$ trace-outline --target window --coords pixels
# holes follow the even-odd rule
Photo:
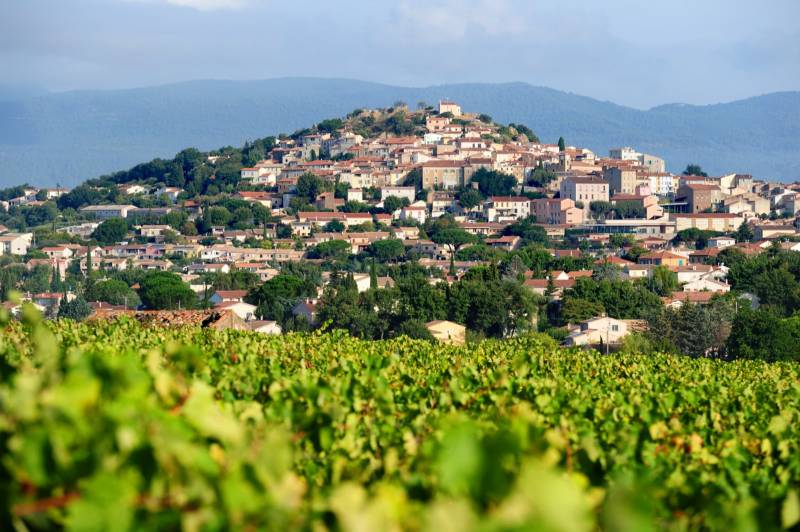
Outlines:
[[[612,324],[611,329],[614,332],[618,332],[619,328],[619,326],[617,325],[613,325]]]

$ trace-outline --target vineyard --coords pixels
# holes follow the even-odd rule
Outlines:
[[[273,337],[244,332],[200,329],[147,329],[132,321],[101,323],[43,322],[28,314],[22,322],[4,323],[0,336],[0,524],[4,530],[294,529],[335,530],[541,530],[776,529],[798,527],[800,514],[800,365],[787,363],[727,362],[682,357],[613,355],[562,350],[540,336],[451,347],[404,339],[366,343],[338,333]]]

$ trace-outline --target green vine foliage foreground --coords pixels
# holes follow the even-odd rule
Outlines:
[[[792,363],[724,362],[666,356],[612,356],[560,349],[540,336],[449,347],[406,339],[365,343],[340,333],[271,337],[251,333],[195,329],[147,329],[132,321],[105,323],[42,322],[27,308],[21,323],[4,321],[0,337],[0,528],[6,530],[358,530],[434,530],[438,532],[480,530],[657,530],[661,529],[772,530],[797,527],[800,520],[800,369]]]

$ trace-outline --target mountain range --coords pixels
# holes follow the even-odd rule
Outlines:
[[[800,178],[800,91],[775,93],[737,101],[704,106],[673,104],[642,110],[525,83],[467,83],[414,88],[343,79],[283,78],[257,81],[203,80],[136,89],[51,93],[23,96],[15,92],[0,93],[0,185],[31,184],[73,186],[86,179],[128,167],[156,157],[170,157],[187,146],[207,150],[311,126],[323,119],[342,116],[356,108],[386,107],[403,100],[413,108],[420,101],[434,103],[443,98],[458,101],[467,112],[489,113],[498,123],[519,122],[532,128],[544,142],[554,143],[562,135],[570,145],[587,147],[602,155],[614,146],[628,146],[665,158],[670,171],[679,172],[689,163],[698,163],[711,174],[734,172],[753,174],[756,178],[792,181]]]

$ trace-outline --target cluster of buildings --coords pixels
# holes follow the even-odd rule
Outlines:
[[[278,221],[243,230],[215,226],[205,235],[179,235],[168,225],[138,225],[123,241],[107,246],[65,244],[38,248],[47,257],[30,259],[28,265],[47,263],[63,275],[75,260],[85,270],[89,253],[96,269],[136,269],[175,271],[199,294],[204,293],[203,274],[239,270],[255,272],[263,282],[276,275],[284,263],[312,259],[308,251],[322,243],[335,240],[346,242],[351,253],[358,254],[382,239],[397,239],[423,265],[456,271],[455,279],[480,261],[455,261],[452,249],[425,238],[420,226],[448,213],[463,230],[480,237],[488,247],[509,251],[519,248],[523,239],[503,232],[510,224],[533,216],[554,244],[576,234],[589,243],[599,261],[612,261],[627,279],[647,278],[656,266],[665,266],[676,272],[682,285],[680,293],[664,303],[675,307],[687,301],[702,303],[712,294],[729,290],[725,280],[726,267],[708,265],[722,249],[735,245],[747,254],[760,253],[776,239],[799,236],[795,219],[800,210],[800,185],[763,182],[739,173],[713,177],[667,173],[664,159],[626,147],[611,149],[604,158],[585,148],[542,143],[519,134],[511,138],[499,127],[463,110],[455,102],[441,101],[436,111],[424,110],[409,113],[423,131],[406,137],[383,133],[368,139],[346,126],[332,133],[314,132],[294,138],[281,137],[267,158],[241,170],[240,188],[231,197],[266,207]],[[185,211],[190,221],[202,217],[204,206],[177,187],[129,182],[118,187],[130,203],[81,207],[82,220],[58,230],[87,241],[103,220]],[[511,194],[485,197],[477,204],[462,205],[460,194],[479,186],[472,179],[481,169],[512,176],[514,184]],[[347,185],[345,193],[321,192],[306,209],[292,209],[292,200],[298,196],[298,180],[307,173],[334,184]],[[525,284],[531,291],[556,297],[588,271],[553,272],[550,279],[526,279]],[[14,233],[0,226],[0,255],[26,256],[35,245],[33,233]],[[635,264],[610,253],[605,245],[615,235],[629,235],[648,251]],[[255,310],[238,295],[215,294],[215,305],[248,323],[256,323]],[[2,202],[2,208],[41,204],[65,194],[66,189],[26,189],[20,197]],[[675,235],[688,228],[716,233],[704,250],[672,245]],[[628,330],[620,322],[609,326],[606,319],[601,326],[590,325],[574,332],[571,342],[580,345],[592,330]],[[744,224],[751,226],[756,242],[738,243],[729,236]],[[131,199],[142,194],[161,197],[158,207],[138,208]],[[315,300],[307,300],[296,310],[313,322]],[[551,252],[554,256],[583,253],[557,244]],[[360,291],[369,288],[369,276],[357,279]],[[265,331],[276,332],[275,324],[258,324]],[[357,202],[370,211],[346,209]],[[48,297],[28,296],[42,305]],[[464,331],[446,332],[459,339]],[[782,245],[792,249],[799,246],[789,242]],[[290,234],[280,234],[279,228],[288,228]]]

